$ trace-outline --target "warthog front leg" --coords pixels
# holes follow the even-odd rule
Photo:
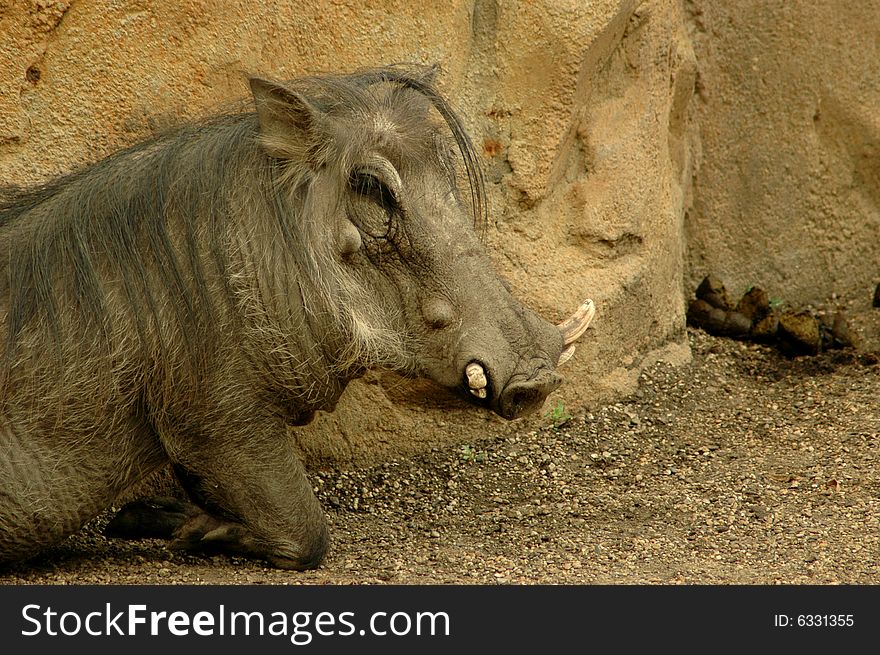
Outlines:
[[[328,545],[326,521],[283,423],[267,416],[264,420],[251,416],[245,425],[238,419],[226,422],[215,430],[161,435],[162,440],[173,463],[176,476],[193,502],[156,498],[127,504],[107,527],[108,535],[132,538],[151,537],[171,539],[171,547],[191,551],[221,553],[261,558],[280,568],[303,570],[319,566]]]
[[[173,539],[176,532],[192,518],[202,513],[201,509],[193,503],[170,497],[151,497],[130,502],[123,506],[110,521],[104,531],[105,535],[112,538],[135,539],[157,538],[162,539]]]
[[[172,549],[194,552],[263,557],[283,568],[303,569],[311,567],[313,563],[300,561],[289,562],[285,560],[276,562],[274,557],[251,533],[241,522],[218,517],[204,510],[194,503],[170,497],[154,497],[130,502],[122,507],[105,528],[105,535],[112,538],[133,539],[157,538],[170,540]]]

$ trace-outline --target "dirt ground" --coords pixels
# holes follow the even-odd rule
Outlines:
[[[105,539],[101,534],[104,515],[78,535],[34,561],[0,572],[0,582],[8,584],[153,583],[225,584],[598,583],[625,584],[877,583],[880,579],[880,480],[876,474],[880,441],[880,365],[876,354],[834,350],[811,358],[787,359],[769,347],[721,339],[690,329],[693,362],[677,367],[661,362],[646,370],[634,395],[589,414],[569,418],[560,410],[543,428],[505,438],[436,450],[419,457],[359,470],[313,472],[313,480],[329,516],[333,538],[332,550],[321,569],[304,573],[277,571],[251,561],[222,556],[202,557],[171,552],[160,541],[126,542]]]

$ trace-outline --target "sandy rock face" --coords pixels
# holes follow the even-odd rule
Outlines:
[[[524,301],[551,320],[560,321],[587,296],[596,300],[597,318],[564,371],[569,381],[550,399],[573,411],[632,390],[647,354],[662,348],[666,359],[688,358],[684,334],[684,213],[690,202],[693,156],[692,100],[697,71],[686,12],[678,1],[458,0],[429,8],[411,2],[331,3],[315,0],[272,4],[137,1],[125,2],[11,0],[0,7],[0,182],[31,183],[92,161],[180,120],[202,116],[247,96],[246,73],[284,79],[307,73],[405,61],[442,64],[441,88],[463,115],[488,173],[492,226],[487,237],[498,269]],[[298,435],[304,452],[312,462],[329,459],[361,461],[408,453],[450,439],[462,441],[512,427],[424,383],[373,374],[349,388],[335,414],[322,416]],[[828,90],[819,120],[836,118],[834,130],[850,130],[861,114],[834,110],[843,100]]]
[[[701,143],[702,160],[694,186],[694,203],[686,222],[688,249],[687,287],[691,289],[707,273],[719,274],[738,293],[757,282],[794,304],[824,301],[833,294],[857,298],[867,309],[880,272],[880,18],[879,3],[867,1],[833,3],[817,0],[783,3],[694,0],[686,3],[699,65],[697,96],[693,102],[695,134]]]

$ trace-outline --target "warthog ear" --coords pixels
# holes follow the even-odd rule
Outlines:
[[[250,86],[255,103],[260,127],[260,142],[268,154],[276,158],[302,160],[312,143],[319,119],[319,111],[315,108],[301,95],[277,83],[254,77],[249,79]]]

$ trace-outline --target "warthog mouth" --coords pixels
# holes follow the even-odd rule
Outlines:
[[[531,374],[518,374],[505,381],[501,387],[499,380],[493,380],[484,363],[477,360],[471,360],[464,369],[464,383],[472,396],[489,404],[501,416],[510,419],[535,411],[540,407],[546,397],[561,384],[562,378],[551,367],[539,365]],[[595,314],[595,304],[587,298],[571,316],[557,326],[563,338],[563,349],[554,367],[558,367],[568,361],[575,352],[574,342],[584,334]],[[493,385],[497,394],[493,393]]]
[[[470,363],[466,369],[469,384],[480,384],[477,388],[469,387],[470,394],[480,404],[490,409],[506,419],[513,419],[538,410],[546,397],[562,383],[563,378],[550,367],[548,362],[538,359],[535,367],[526,372],[518,372],[512,375],[506,380],[496,380],[490,369],[476,361]]]

